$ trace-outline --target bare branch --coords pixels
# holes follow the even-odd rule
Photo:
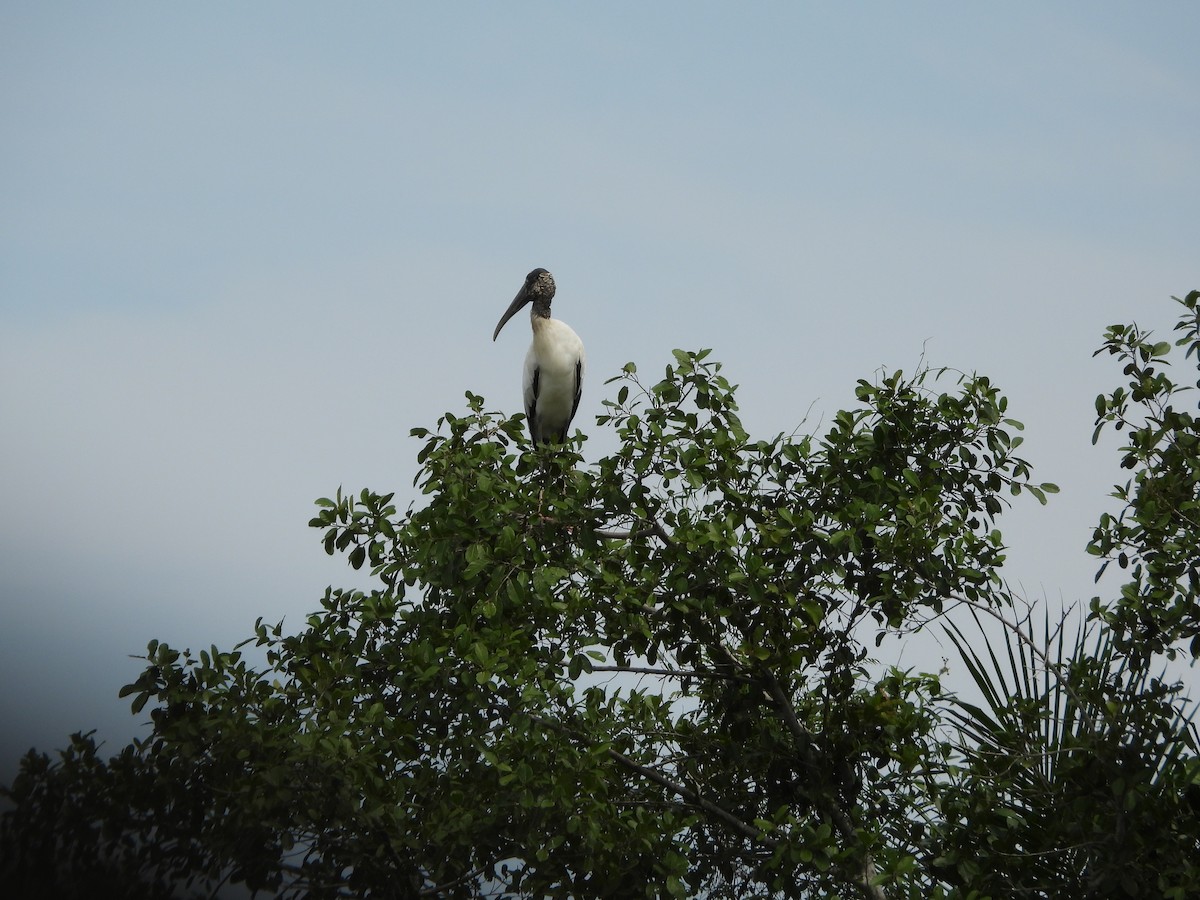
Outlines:
[[[604,665],[592,665],[592,672],[615,672],[652,675],[665,677],[682,678],[704,678],[735,681],[742,683],[751,683],[751,679],[739,675],[719,672],[695,670],[682,670],[647,667]]]

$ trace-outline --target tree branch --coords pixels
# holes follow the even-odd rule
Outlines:
[[[886,896],[881,886],[875,883],[877,873],[871,853],[862,847],[855,827],[849,816],[832,796],[824,791],[813,794],[813,799],[829,817],[844,840],[860,846],[862,854],[861,864],[862,870],[856,880],[864,895],[872,900],[886,900]],[[797,741],[806,766],[813,772],[821,772],[813,748],[811,734],[799,720],[790,701],[774,673],[767,672],[765,676],[772,696],[787,726]]]
[[[447,882],[420,889],[417,896],[432,896],[440,894],[448,889],[462,884],[483,874],[486,868],[481,866],[459,877]]]
[[[752,679],[734,674],[696,670],[682,670],[647,667],[604,665],[592,665],[592,672],[615,672],[654,675],[664,677],[687,678],[704,678],[736,681],[742,683],[751,683]]]
[[[768,836],[755,826],[742,820],[731,812],[705,798],[698,792],[644,765],[609,747],[605,752],[607,756],[626,768],[678,795],[683,799],[719,819],[747,838],[772,849],[779,847],[779,841]],[[578,732],[568,726],[545,718],[534,713],[525,713],[533,721],[547,728],[568,734],[577,739],[582,739]]]
[[[688,802],[715,816],[749,839],[773,849],[779,846],[779,841],[768,836],[755,826],[745,822],[727,810],[708,800],[694,790],[673,780],[650,768],[641,765],[618,751],[609,748],[605,753],[620,764],[667,789],[675,793]]]

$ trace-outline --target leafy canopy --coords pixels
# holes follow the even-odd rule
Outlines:
[[[1039,631],[1000,575],[1005,549],[996,521],[1010,499],[1028,493],[1044,504],[1055,485],[1034,482],[1005,399],[986,377],[927,370],[858,382],[854,408],[835,414],[824,434],[751,439],[736,416],[735,391],[706,352],[677,352],[661,379],[647,383],[627,364],[598,424],[616,429],[618,450],[586,466],[580,434],[561,448],[531,448],[520,418],[487,411],[480,396],[418,436],[420,501],[399,512],[393,493],[342,493],[320,500],[314,520],[326,550],[371,573],[371,590],[330,590],[298,633],[260,621],[242,646],[189,652],[151,641],[143,674],[124,690],[136,714],[149,707],[153,732],[104,761],[89,735],[76,735],[58,760],[30,751],[0,826],[0,868],[10,884],[71,896],[120,884],[125,896],[162,896],[169,890],[210,894],[228,882],[297,897],[934,897],[1186,896],[1200,888],[1200,777],[1189,707],[1152,668],[1183,644],[1198,655],[1197,423],[1162,370],[1173,349],[1132,326],[1113,326],[1102,348],[1124,360],[1130,385],[1097,400],[1098,426],[1127,431],[1122,511],[1102,518],[1089,549],[1130,573],[1115,601],[1096,600],[1073,640],[1046,612]],[[890,634],[945,632],[984,699],[967,703],[945,692],[937,673],[889,668],[869,656]],[[1185,360],[1197,351],[1197,291],[1181,301]]]

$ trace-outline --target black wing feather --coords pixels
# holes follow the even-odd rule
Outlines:
[[[540,390],[540,366],[536,366],[533,371],[530,400],[526,407],[527,418],[532,440],[535,444],[540,443],[540,426],[536,413],[537,401]]]
[[[574,391],[573,403],[570,415],[564,428],[564,440],[567,429],[574,418],[580,403],[582,391],[582,374],[583,364],[582,360],[577,360],[575,368]]]

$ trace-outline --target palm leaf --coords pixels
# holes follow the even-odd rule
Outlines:
[[[1076,896],[1119,894],[1144,879],[1156,878],[1154,858],[1173,842],[1192,840],[1177,825],[1199,746],[1192,721],[1197,705],[1180,698],[1181,688],[1123,656],[1114,634],[1100,623],[1077,621],[1072,629],[1069,611],[1055,622],[1047,611],[1036,633],[1028,618],[1017,624],[990,610],[984,611],[1005,624],[998,637],[971,608],[972,623],[946,622],[944,631],[982,698],[979,703],[954,698],[948,711],[957,763],[950,769],[943,804],[955,822],[947,831],[948,846],[988,846],[993,854],[983,885],[988,893],[1046,895],[1046,884],[1063,884],[1063,872],[1077,872]]]

